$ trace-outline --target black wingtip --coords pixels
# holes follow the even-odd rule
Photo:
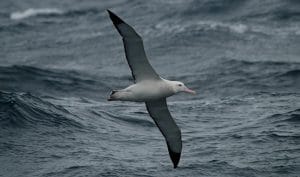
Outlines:
[[[170,151],[170,156],[173,163],[174,168],[177,168],[178,164],[180,159],[181,153],[178,153]]]
[[[180,158],[181,153],[176,152],[172,151],[168,143],[168,148],[169,154],[173,163],[174,168],[177,168]]]
[[[107,8],[107,12],[108,12],[111,19],[114,25],[118,25],[122,23],[126,23],[124,21],[115,14],[108,9]]]
[[[174,168],[177,168],[178,164],[180,160],[181,153],[177,153],[171,150],[168,144],[168,149],[170,157],[173,163]]]

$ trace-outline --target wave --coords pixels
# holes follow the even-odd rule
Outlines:
[[[219,93],[220,92],[224,91],[224,94],[230,94],[230,92],[236,93],[248,91],[254,92],[265,91],[267,92],[272,91],[278,92],[282,91],[292,93],[296,93],[300,86],[296,81],[299,77],[299,73],[300,63],[292,62],[261,61],[244,61],[232,59],[220,58],[216,63],[211,65],[207,68],[201,71],[201,79],[200,81],[202,89],[206,89],[209,90],[213,89]],[[197,87],[199,84],[199,80],[195,80],[190,83]],[[223,88],[221,90],[218,88]]]
[[[293,10],[289,10],[281,9],[273,13],[274,14],[273,17],[274,20],[299,20],[300,18],[300,11],[298,10],[299,11]]]
[[[271,120],[275,122],[284,122],[299,123],[300,121],[300,109],[298,109],[284,113],[278,114],[274,114],[268,117],[268,118],[266,119]]]
[[[18,65],[13,65],[15,66],[0,67],[0,83],[1,81],[0,89],[5,91],[24,92],[31,92],[40,95],[47,96],[74,96],[79,97],[81,96],[86,97],[95,98],[95,93],[99,93],[103,92],[107,93],[110,91],[110,87],[105,83],[106,79],[98,78],[98,77],[86,74],[71,70],[42,69],[37,67]],[[103,97],[107,95],[102,95]]]
[[[59,126],[67,128],[81,128],[84,126],[78,122],[74,120],[75,116],[61,106],[57,106],[51,103],[41,99],[28,93],[20,93],[6,92],[0,91],[0,124],[1,128],[12,128],[17,127],[21,128],[47,126],[51,127],[55,126],[57,127]]]
[[[33,26],[30,24],[21,22],[17,22],[19,23],[5,25],[1,26],[0,27],[0,32],[24,32],[24,30],[28,30]]]
[[[300,78],[300,69],[293,69],[295,70],[291,70],[286,72],[280,75],[283,77],[291,77]]]
[[[222,58],[222,63],[226,65],[240,65],[241,67],[256,66],[261,66],[266,67],[270,66],[279,67],[298,66],[300,66],[300,62],[278,61],[272,61],[268,60],[264,61],[249,61],[245,60],[231,59]]]
[[[193,1],[193,2],[189,4],[184,12],[185,15],[205,14],[223,14],[230,11],[234,11],[235,9],[240,8],[244,3],[245,5],[245,0],[214,0],[202,1],[200,2],[196,0]]]
[[[155,127],[154,123],[149,120],[146,119],[142,119],[135,117],[127,115],[123,115],[121,116],[111,113],[104,111],[97,111],[91,110],[91,113],[95,115],[100,117],[105,118],[105,117],[110,119],[110,121],[120,124],[124,123],[129,124],[131,125],[129,126],[134,126],[134,127],[138,126],[147,127]],[[139,114],[145,114],[140,112]],[[123,122],[120,122],[121,121]]]
[[[260,20],[275,21],[288,21],[286,20],[293,21],[298,21],[300,18],[300,11],[297,9],[293,9],[289,7],[289,6],[293,7],[290,5],[283,5],[280,7],[275,7],[256,12],[250,11],[249,14],[242,17],[244,19],[256,19],[262,21]]]
[[[245,0],[219,0],[201,1],[199,4],[199,1],[194,0],[184,8],[183,14],[189,16],[193,16],[197,15],[208,18],[215,17],[213,18],[225,19],[229,20],[242,18],[243,20],[248,19],[265,20],[282,21],[289,20],[298,21],[300,17],[300,12],[298,7],[299,3],[291,0],[287,1],[273,0],[275,1],[266,1],[262,2],[258,0],[249,1]]]
[[[31,8],[24,11],[18,12],[14,12],[10,14],[10,18],[13,20],[19,20],[34,16],[43,16],[56,15],[60,15],[64,13],[62,10],[55,8],[45,8],[37,9]]]

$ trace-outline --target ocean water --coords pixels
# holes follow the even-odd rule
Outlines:
[[[69,0],[17,0],[13,1],[1,0],[0,7],[0,175],[4,177],[29,176],[164,176],[263,177],[300,177],[300,3],[296,0],[155,0],[150,1],[126,0],[115,1]],[[145,49],[151,64],[163,78],[183,81],[187,86],[197,91],[197,96],[181,94],[169,98],[168,102],[171,113],[182,131],[183,150],[178,169],[173,169],[163,137],[148,114],[143,103],[111,102],[105,101],[110,90],[123,88],[132,83],[131,73],[126,62],[121,38],[110,21],[105,9],[110,9],[135,28],[144,40]]]

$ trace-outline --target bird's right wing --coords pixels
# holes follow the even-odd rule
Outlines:
[[[146,104],[147,109],[150,115],[151,116],[161,132],[165,138],[168,147],[169,153],[170,156],[174,166],[174,168],[176,168],[179,162],[182,148],[181,131],[180,130],[171,116],[167,106],[166,99],[165,98],[161,99],[152,101],[147,101]]]
[[[114,25],[123,39],[123,42],[127,61],[132,72],[132,75],[135,81],[135,82],[139,82],[143,80],[153,80],[160,79],[158,75],[152,67],[149,62],[147,58],[145,53],[142,39],[131,26],[126,23],[111,11],[107,10],[112,21]]]

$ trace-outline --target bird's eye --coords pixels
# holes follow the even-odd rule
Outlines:
[[[183,84],[179,84],[177,85],[181,87],[182,85]]]

